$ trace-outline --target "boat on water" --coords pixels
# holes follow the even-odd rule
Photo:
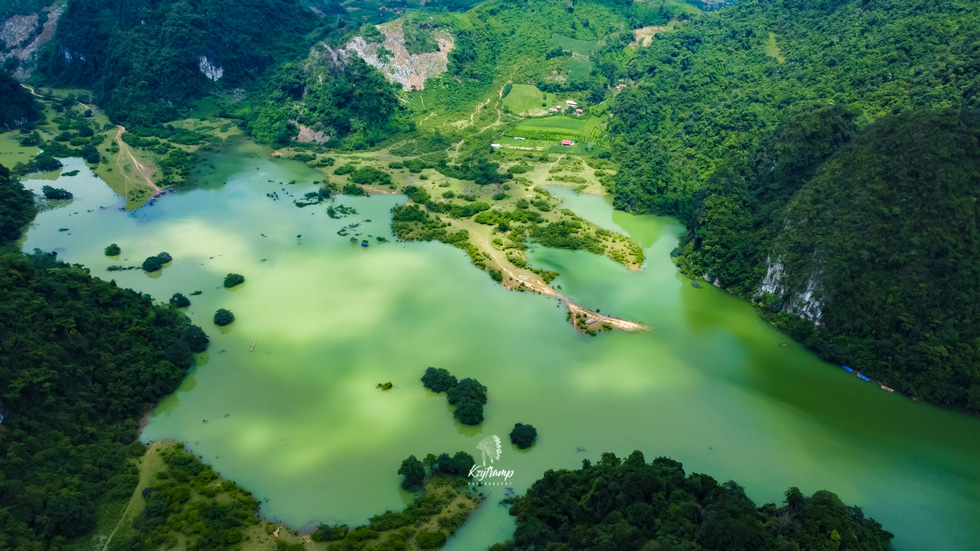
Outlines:
[[[251,346],[249,351],[252,352],[254,350],[256,342],[254,339],[253,342]]]

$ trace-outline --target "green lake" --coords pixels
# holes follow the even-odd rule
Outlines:
[[[535,249],[531,264],[562,273],[554,283],[582,306],[651,326],[650,332],[584,336],[574,332],[557,300],[503,289],[470,263],[464,252],[439,243],[397,243],[390,233],[390,210],[403,196],[335,199],[358,212],[337,220],[326,216],[326,205],[298,208],[292,204],[324,177],[301,163],[271,159],[263,149],[247,147],[214,155],[202,164],[199,188],[170,194],[136,211],[120,210],[124,203],[79,160],[67,160],[65,170],[81,170],[54,183],[76,194],[72,203],[39,213],[22,246],[57,252],[62,260],[87,266],[94,275],[149,294],[163,303],[176,291],[192,299],[186,314],[209,333],[213,341],[177,392],[163,401],[151,416],[142,439],[176,438],[262,501],[262,514],[300,528],[320,522],[357,524],[386,509],[401,509],[412,497],[399,488],[398,466],[406,456],[464,450],[480,459],[479,440],[495,433],[506,442],[497,466],[513,470],[512,489],[521,493],[548,468],[574,468],[608,450],[624,457],[637,448],[650,460],[664,454],[721,481],[735,479],[757,503],[782,501],[785,489],[797,485],[806,495],[827,488],[895,532],[896,549],[980,550],[980,421],[889,394],[823,361],[762,322],[751,307],[707,285],[698,290],[679,274],[668,256],[682,228],[673,220],[614,212],[604,198],[553,190],[572,209],[600,225],[628,233],[645,248],[645,269],[633,273],[607,259],[583,252]],[[485,422],[477,429],[455,424],[444,396],[426,391],[418,380],[428,366],[444,367],[459,377],[476,377],[489,388]],[[508,492],[504,485],[484,487],[490,497],[449,544],[450,549],[478,549],[509,537],[514,524],[498,501]],[[505,437],[517,421],[536,425],[540,438],[530,450],[517,451]],[[175,259],[159,273],[105,270],[110,265],[133,266],[163,250]],[[237,321],[220,331],[210,322],[216,308],[233,310]],[[231,291],[221,286],[228,272],[242,273],[247,282]],[[337,232],[360,221],[356,244]],[[105,258],[103,248],[114,241],[122,248],[121,258]],[[51,180],[26,180],[25,185],[36,192]],[[389,381],[394,389],[382,392],[376,384]]]

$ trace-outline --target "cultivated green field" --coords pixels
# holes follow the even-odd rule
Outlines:
[[[560,115],[523,120],[506,134],[507,138],[521,137],[526,139],[518,142],[521,147],[540,148],[546,150],[561,151],[560,140],[571,140],[575,142],[572,153],[583,153],[591,149],[592,145],[598,143],[602,133],[602,120],[597,117],[580,117]]]

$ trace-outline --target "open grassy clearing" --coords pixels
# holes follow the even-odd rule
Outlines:
[[[786,60],[782,53],[777,40],[777,35],[772,32],[768,32],[768,38],[765,44],[765,51],[766,55],[775,59],[780,64],[785,64]]]
[[[502,99],[502,106],[508,109],[511,113],[529,116],[538,116],[546,114],[548,109],[564,103],[564,98],[556,94],[543,92],[533,85],[527,84],[513,84],[511,92]]]
[[[584,82],[589,79],[593,66],[592,62],[585,58],[579,57],[572,57],[569,61],[569,82]]]
[[[596,40],[583,40],[575,39],[555,33],[551,37],[549,41],[549,47],[553,48],[558,47],[582,56],[589,56],[594,54],[600,47],[600,41]]]

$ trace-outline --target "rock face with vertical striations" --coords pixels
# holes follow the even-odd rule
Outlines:
[[[377,27],[385,39],[382,43],[368,42],[364,37],[358,36],[353,38],[342,51],[345,54],[358,56],[381,72],[391,82],[400,83],[405,90],[422,90],[427,79],[435,77],[446,71],[448,66],[448,55],[454,46],[453,36],[444,30],[436,31],[434,35],[438,43],[438,51],[429,53],[411,54],[406,50],[403,27],[400,20]],[[391,56],[382,56],[381,46],[391,53]]]

